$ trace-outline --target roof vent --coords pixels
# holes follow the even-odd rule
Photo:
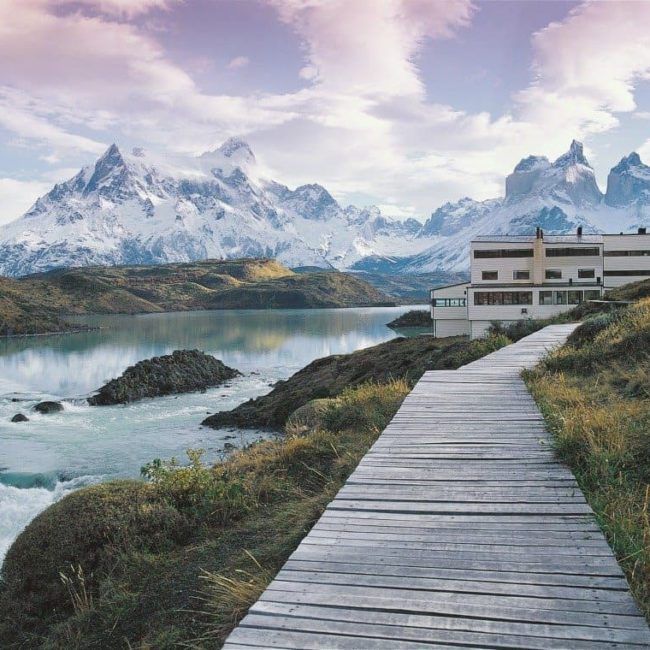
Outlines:
[[[647,230],[646,227],[639,227],[638,230],[638,234],[644,235],[647,234]]]

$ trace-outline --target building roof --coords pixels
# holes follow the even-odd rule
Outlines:
[[[570,243],[573,244],[598,244],[603,243],[603,236],[596,234],[587,234],[580,236],[573,234],[568,235],[544,235],[543,241],[548,244]],[[509,235],[480,235],[473,238],[472,242],[488,243],[492,242],[496,243],[500,242],[507,243],[534,243],[536,239],[536,235]]]

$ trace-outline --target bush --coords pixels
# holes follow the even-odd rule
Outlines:
[[[254,505],[242,479],[230,472],[228,463],[220,464],[213,467],[204,465],[201,460],[204,450],[188,450],[189,465],[183,466],[173,457],[169,462],[157,459],[141,468],[141,474],[153,484],[158,495],[192,518],[208,519],[221,525],[236,516],[241,515]]]
[[[583,321],[570,335],[567,340],[568,344],[578,349],[594,339],[596,335],[603,331],[618,319],[619,315],[615,310],[590,316]]]
[[[368,383],[356,388],[346,389],[336,400],[331,400],[322,417],[322,424],[324,428],[337,432],[347,429],[365,430],[379,433],[386,425],[410,390],[410,386],[404,379],[382,384]]]
[[[80,573],[84,576],[84,587],[91,596],[98,590],[97,577],[123,549],[156,549],[167,548],[185,540],[190,532],[188,520],[172,506],[165,502],[150,485],[134,481],[122,481],[87,487],[70,494],[37,516],[18,537],[9,550],[2,568],[2,576],[9,599],[23,601],[25,613],[36,618],[62,615],[73,611],[73,602],[61,573],[71,578]]]

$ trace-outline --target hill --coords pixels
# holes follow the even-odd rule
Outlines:
[[[338,272],[294,273],[274,260],[260,259],[221,261],[210,260],[192,263],[111,267],[89,267],[57,270],[18,279],[0,278],[0,334],[32,334],[66,330],[65,316],[70,314],[151,313],[157,312],[218,309],[311,308],[364,306],[393,304],[392,299],[357,277]]]

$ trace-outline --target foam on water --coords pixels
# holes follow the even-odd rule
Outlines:
[[[0,564],[4,558],[11,544],[20,533],[33,518],[50,505],[56,502],[67,493],[84,485],[99,481],[101,477],[83,476],[68,480],[54,480],[46,475],[1,474],[0,479]]]

